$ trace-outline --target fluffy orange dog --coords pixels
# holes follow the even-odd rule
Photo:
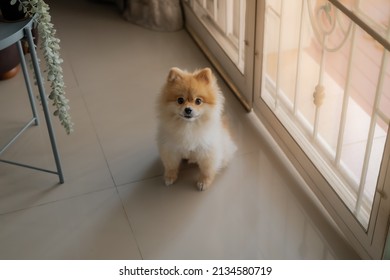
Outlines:
[[[200,169],[200,177],[197,183],[198,190],[205,190],[210,186],[219,170],[227,165],[236,150],[236,146],[232,140],[225,121],[222,116],[223,110],[224,98],[217,84],[216,79],[209,68],[202,69],[191,73],[173,67],[169,73],[166,83],[162,90],[158,103],[159,125],[157,140],[161,159],[165,169],[164,175],[166,185],[171,185],[176,181],[182,159],[186,159],[191,163],[197,163]]]

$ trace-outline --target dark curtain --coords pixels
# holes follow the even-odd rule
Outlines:
[[[181,5],[180,0],[125,0],[123,3],[123,14],[126,20],[138,25],[151,29],[158,31],[175,31],[179,30],[183,28],[183,18],[182,9]]]

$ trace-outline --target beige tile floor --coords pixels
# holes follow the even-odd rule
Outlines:
[[[65,184],[59,185],[57,176],[0,163],[0,259],[349,259],[358,257],[323,216],[291,174],[249,122],[247,115],[221,80],[220,84],[227,99],[226,108],[239,150],[234,160],[217,178],[212,188],[204,192],[197,192],[195,181],[198,171],[196,166],[184,166],[177,183],[171,187],[164,186],[155,140],[156,128],[155,101],[169,68],[175,66],[191,69],[211,66],[186,32],[158,33],[135,26],[122,20],[115,7],[86,1],[49,1],[52,5],[52,14],[61,40],[65,77],[76,131],[68,137],[55,120],[55,128],[65,174]],[[22,78],[19,74],[15,79],[0,82],[0,145],[4,144],[31,114]],[[1,158],[8,159],[50,168],[54,167],[45,127],[41,125],[29,129]]]

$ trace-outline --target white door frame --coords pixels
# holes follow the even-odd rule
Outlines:
[[[246,12],[245,16],[246,20],[245,37],[244,41],[245,45],[245,57],[244,74],[241,73],[235,64],[231,61],[229,57],[194,13],[190,6],[189,1],[184,1],[183,6],[185,11],[186,21],[186,28],[195,41],[205,54],[222,77],[248,112],[251,110],[253,105],[253,73],[254,69],[253,60],[255,41],[255,24],[256,0],[246,0]]]

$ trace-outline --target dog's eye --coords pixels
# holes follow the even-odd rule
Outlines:
[[[184,99],[183,97],[179,97],[177,100],[178,105],[179,104],[183,104],[185,100]]]
[[[197,105],[203,104],[202,103],[202,99],[198,98],[196,98],[195,103]]]

